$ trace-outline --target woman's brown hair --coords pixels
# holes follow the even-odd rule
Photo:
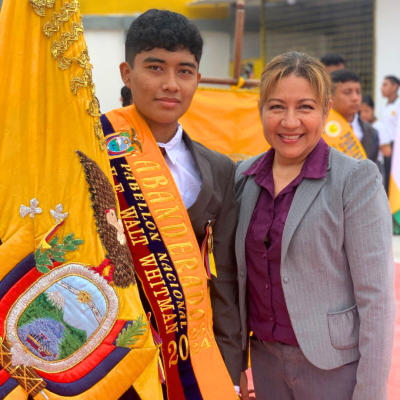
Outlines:
[[[287,52],[276,57],[265,66],[262,74],[260,88],[260,107],[262,108],[268,99],[269,95],[278,82],[283,78],[293,74],[296,76],[304,78],[309,82],[313,89],[325,114],[328,113],[330,99],[331,81],[330,77],[322,63],[316,59],[305,54],[296,52]]]

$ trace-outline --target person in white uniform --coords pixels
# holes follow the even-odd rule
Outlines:
[[[384,184],[387,192],[389,187],[391,164],[393,144],[395,140],[397,129],[397,122],[400,112],[400,99],[398,96],[398,92],[400,81],[396,76],[388,76],[384,78],[381,89],[382,96],[387,99],[386,105],[381,109],[380,118],[387,131],[389,142],[385,148],[381,150],[384,156],[385,180]]]

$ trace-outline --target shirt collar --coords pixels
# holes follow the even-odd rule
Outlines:
[[[183,142],[183,129],[179,122],[178,121],[178,126],[177,131],[174,137],[167,143],[157,143],[158,146],[165,149],[166,153],[173,164],[175,165]]]
[[[322,137],[318,142],[316,146],[307,157],[305,162],[299,175],[300,178],[317,179],[325,178],[328,165],[329,155],[330,149]],[[242,174],[248,176],[254,175],[255,177],[256,183],[261,184],[272,172],[272,167],[275,151],[272,147],[267,153],[247,170]]]
[[[352,122],[348,123],[353,127],[358,124],[359,124],[359,116],[357,112],[354,117]]]

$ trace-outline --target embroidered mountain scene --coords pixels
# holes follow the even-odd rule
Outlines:
[[[36,297],[19,318],[17,326],[18,338],[30,353],[46,361],[59,361],[68,358],[85,345],[93,334],[98,330],[107,312],[107,303],[101,291],[96,285],[83,277],[75,276],[68,276],[58,281]]]

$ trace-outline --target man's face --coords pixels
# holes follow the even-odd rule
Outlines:
[[[341,114],[346,120],[351,120],[354,116],[360,109],[362,99],[361,86],[359,82],[351,82],[340,83],[336,83],[332,97],[333,104],[332,108]]]
[[[381,89],[382,95],[384,97],[390,97],[397,93],[398,87],[398,85],[394,84],[389,80],[388,79],[384,79]]]
[[[337,70],[340,70],[345,69],[345,65],[341,63],[342,64],[334,65],[326,66],[326,69],[329,74]]]
[[[133,101],[139,111],[148,122],[153,122],[159,124],[170,124],[176,122],[188,109],[198,85],[201,76],[198,71],[199,66],[193,54],[187,49],[173,52],[160,48],[154,48],[153,50],[141,52],[135,56],[133,69],[127,62],[120,64],[121,75],[125,85],[131,89]]]

